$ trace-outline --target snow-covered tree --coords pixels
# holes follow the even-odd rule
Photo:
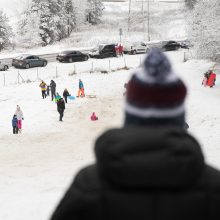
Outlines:
[[[187,8],[191,10],[192,8],[193,10],[195,3],[196,5],[197,0],[185,0],[185,4]]]
[[[220,50],[220,27],[219,23],[220,17],[220,4],[219,0],[215,0],[209,1],[205,0],[201,0],[199,1],[198,1],[194,8],[195,9],[190,12],[189,25],[189,35],[194,45],[195,50],[198,58],[213,58]]]
[[[8,46],[9,46],[11,41],[10,40],[11,37],[13,36],[12,29],[8,23],[8,19],[5,14],[4,14],[2,10],[0,10],[0,51],[4,49]]]
[[[104,8],[104,6],[101,0],[88,0],[87,8],[86,12],[87,14],[87,18],[88,22],[94,25],[100,23],[101,20],[100,19],[102,15]]]
[[[17,37],[16,40],[19,45],[29,48],[34,46],[39,45],[43,42],[42,41],[39,34],[40,29],[39,28],[39,17],[38,17],[36,12],[32,12],[29,10],[27,10],[22,13],[21,18],[18,23]]]

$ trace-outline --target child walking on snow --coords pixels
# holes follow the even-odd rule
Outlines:
[[[18,123],[17,117],[15,114],[12,119],[13,135],[14,134],[18,134],[18,125],[17,127]]]

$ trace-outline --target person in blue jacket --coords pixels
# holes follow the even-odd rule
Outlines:
[[[17,116],[15,115],[14,114],[12,120],[13,134],[18,134],[18,128],[17,124],[18,124]]]
[[[76,97],[85,97],[84,88],[84,87],[83,83],[81,79],[79,79],[79,85],[78,96]]]

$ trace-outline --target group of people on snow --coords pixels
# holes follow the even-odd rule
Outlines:
[[[201,147],[196,138],[186,131],[185,117],[186,113],[185,104],[187,89],[184,83],[173,70],[170,62],[165,54],[157,49],[152,49],[143,62],[143,67],[134,71],[127,85],[126,101],[124,107],[124,122],[122,127],[109,129],[99,136],[95,142],[94,150],[95,156],[95,162],[79,171],[51,216],[51,220],[75,219],[80,220],[88,219],[103,220],[107,219],[122,220],[147,219],[168,220],[220,219],[219,209],[220,199],[220,171],[206,163]]]
[[[124,48],[122,44],[119,44],[115,46],[115,51],[117,56],[123,56],[124,52]]]
[[[17,105],[17,107],[12,119],[13,134],[16,134],[21,133],[22,129],[22,120],[24,120],[23,113],[19,105]]]

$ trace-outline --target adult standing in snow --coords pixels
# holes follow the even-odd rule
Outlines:
[[[46,93],[47,87],[46,83],[42,80],[42,81],[39,86],[41,88],[42,96],[43,99],[46,98]]]
[[[63,94],[63,98],[64,96],[65,103],[67,103],[67,97],[71,95],[69,93],[67,89],[68,88],[65,88]]]
[[[62,119],[64,115],[65,106],[65,102],[64,102],[63,98],[60,98],[57,102],[57,111],[58,111],[60,116],[59,121],[62,121]]]
[[[121,44],[119,44],[119,55],[122,56],[123,56],[123,52],[124,48],[123,50],[123,45]]]
[[[128,83],[125,108],[125,122],[122,128],[108,130],[97,139],[95,144],[96,164],[83,169],[78,173],[69,189],[52,216],[52,220],[73,219],[81,220],[88,219],[103,220],[107,219],[122,220],[146,219],[151,220],[171,220],[220,219],[219,205],[220,201],[220,172],[205,163],[199,143],[184,129],[185,115],[185,108],[184,104],[186,93],[186,88],[183,82],[175,75],[167,58],[159,49],[152,49],[144,61],[144,66],[135,72]]]
[[[18,104],[15,112],[16,117],[17,115],[17,127],[19,132],[21,133],[22,129],[22,120],[24,120],[23,113],[19,105]]]
[[[84,87],[83,83],[81,79],[79,79],[79,85],[78,96],[76,97],[85,97],[84,88]]]
[[[53,100],[56,96],[56,83],[52,80],[51,79],[50,87],[51,91],[51,94],[52,102]]]

